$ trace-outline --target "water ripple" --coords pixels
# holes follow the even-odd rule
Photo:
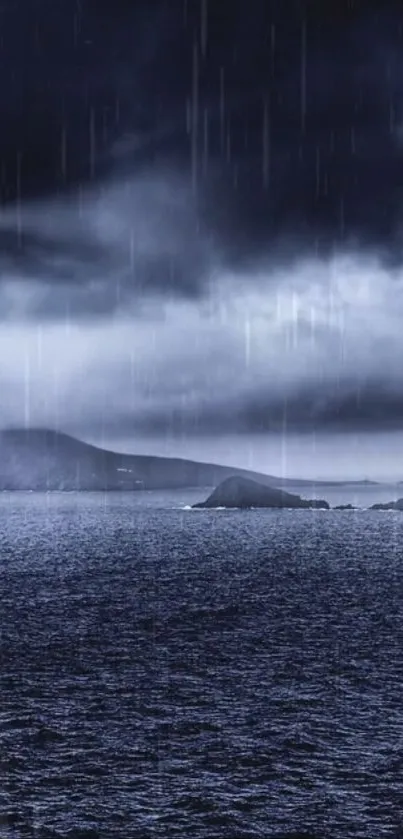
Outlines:
[[[2,498],[0,533],[1,634],[0,639],[0,761],[1,767],[0,836],[48,839],[95,839],[99,837],[205,837],[299,839],[375,839],[403,837],[403,573],[402,554],[403,518],[361,512],[359,516],[310,515],[308,511],[261,511],[199,517],[173,507],[171,498],[161,509],[145,508],[132,497],[70,496],[50,500],[40,496]]]

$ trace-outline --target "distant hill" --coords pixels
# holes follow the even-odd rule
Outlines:
[[[93,446],[61,432],[47,429],[32,428],[28,429],[11,429],[0,431],[0,490],[122,490],[161,489],[215,486],[228,477],[238,475],[254,479],[271,486],[311,486],[315,483],[330,484],[326,482],[284,479],[247,470],[174,458],[140,455],[120,454]]]

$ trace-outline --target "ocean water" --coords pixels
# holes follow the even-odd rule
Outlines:
[[[72,839],[174,837],[243,839],[281,837],[329,839],[403,837],[403,513],[300,511],[193,511],[182,508],[206,494],[194,492],[148,494],[4,494],[0,495],[0,836]],[[370,488],[359,490],[361,502],[385,499]],[[350,493],[331,501],[351,501]]]

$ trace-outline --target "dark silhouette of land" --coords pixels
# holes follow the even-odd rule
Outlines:
[[[194,487],[213,487],[234,474],[259,481],[261,484],[279,487],[290,485],[304,487],[337,485],[341,482],[332,482],[282,478],[233,467],[197,462],[183,459],[141,455],[120,454],[91,445],[59,431],[37,428],[24,429],[12,429],[0,431],[0,490],[88,490],[149,490]]]
[[[205,501],[193,505],[193,507],[202,509],[223,507],[232,508],[294,508],[303,509],[312,508],[329,509],[329,504],[324,500],[306,500],[297,495],[289,493],[283,490],[267,486],[250,479],[236,475],[225,480],[217,487]]]
[[[377,503],[371,506],[370,510],[390,510],[403,511],[403,497],[397,500],[384,503]]]

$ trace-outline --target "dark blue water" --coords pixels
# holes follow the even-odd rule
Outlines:
[[[292,511],[186,511],[179,508],[190,496],[2,495],[0,500],[0,623],[0,837],[142,837],[251,837],[402,837],[403,801],[403,513]]]

